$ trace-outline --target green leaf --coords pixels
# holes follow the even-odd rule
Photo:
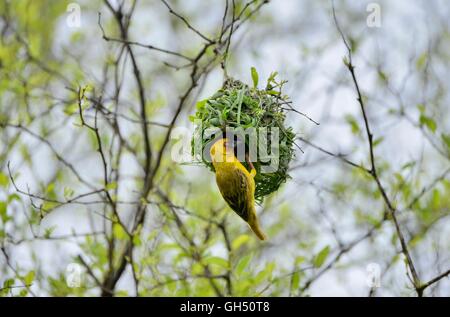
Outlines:
[[[127,238],[127,234],[121,224],[117,223],[116,222],[113,226],[113,236],[118,239],[120,240],[124,240]]]
[[[9,182],[9,178],[4,174],[1,171],[0,173],[0,185],[1,187],[5,187],[5,188],[7,187]]]
[[[425,105],[423,104],[417,104],[417,107],[420,113],[421,114],[425,113]]]
[[[27,285],[31,285],[34,280],[35,276],[35,271],[30,271],[24,278],[24,283]]]
[[[3,288],[4,288],[8,289],[14,285],[15,279],[11,278],[10,279],[6,279],[3,284]]]
[[[133,240],[132,238],[133,244],[134,246],[138,246],[142,245],[142,241],[141,240],[140,235],[136,234],[134,235],[133,236]]]
[[[238,249],[244,244],[250,240],[250,236],[245,234],[238,236],[232,243],[232,250],[236,250]]]
[[[445,144],[450,151],[450,134],[446,134],[442,133],[441,136],[442,139]]]
[[[108,183],[105,188],[107,191],[116,189],[117,187],[117,183],[115,182],[111,182],[113,183]]]
[[[10,203],[15,200],[20,202],[21,200],[20,196],[16,193],[14,193],[8,196],[8,203]]]
[[[259,79],[259,76],[257,72],[255,67],[251,67],[251,74],[253,82],[254,88],[257,88]]]
[[[214,264],[225,268],[229,268],[229,264],[228,260],[224,259],[220,257],[214,256],[212,256],[205,259],[204,258],[205,264]]]
[[[387,82],[388,80],[388,76],[381,70],[379,70],[378,73],[378,75],[381,81],[383,82]]]
[[[197,111],[198,110],[200,110],[204,108],[208,100],[209,99],[205,99],[205,100],[198,101],[196,104]]]
[[[383,142],[384,138],[385,137],[381,137],[376,139],[373,141],[373,147],[375,147],[381,143]]]
[[[180,247],[179,244],[175,243],[161,243],[159,247],[159,251],[173,250],[177,250],[181,248]]]
[[[281,93],[279,91],[271,90],[267,90],[266,93],[272,95],[277,96]]]
[[[300,277],[300,273],[297,271],[295,272],[294,273],[292,277],[291,285],[291,289],[295,290],[299,288]]]
[[[56,183],[53,182],[49,183],[46,189],[46,193],[49,194],[55,193],[54,192],[55,188],[55,184]]]
[[[345,118],[346,122],[350,125],[352,133],[354,134],[358,134],[360,131],[360,129],[357,120],[351,115],[349,114],[345,116]]]
[[[250,253],[239,260],[238,264],[236,266],[236,271],[235,269],[236,274],[240,275],[248,266],[252,258],[252,256]]]
[[[60,205],[56,202],[50,201],[45,201],[42,205],[42,211],[46,212],[50,212],[51,211],[55,208],[59,206]]]
[[[254,281],[255,284],[259,284],[267,279],[270,279],[272,275],[272,273],[275,267],[275,263],[273,262],[269,262],[263,270],[262,270],[255,276]]]
[[[275,78],[278,74],[278,72],[272,72],[267,80],[266,89],[267,90],[271,90],[273,86],[272,87],[272,83],[276,84]]]
[[[346,67],[349,67],[350,65],[349,61],[347,57],[348,56],[344,56],[343,58],[343,62]]]
[[[70,105],[66,107],[65,106],[64,113],[69,116],[79,112],[79,105],[77,104],[72,104]]]
[[[27,289],[23,289],[19,292],[19,296],[22,297],[24,297],[28,295],[28,291]]]
[[[74,192],[74,190],[69,187],[65,187],[64,190],[64,195],[65,199],[69,199],[73,196]]]
[[[199,263],[197,262],[192,265],[192,274],[195,275],[199,275],[203,273],[204,271],[204,267]]]
[[[402,165],[401,169],[403,170],[406,170],[411,168],[415,166],[416,162],[414,161],[410,161],[412,162],[408,162],[403,165]]]
[[[431,204],[433,209],[437,211],[440,205],[441,199],[439,190],[435,188],[434,190],[433,188]]]
[[[8,220],[9,220],[12,218],[7,215],[7,202],[3,201],[0,201],[0,220],[1,218],[4,225]]]
[[[303,263],[306,259],[305,257],[301,256],[297,256],[295,259],[295,266],[297,266]]]
[[[44,237],[48,239],[49,238],[50,238],[52,233],[55,231],[56,227],[57,226],[53,226],[46,228],[44,231]]]
[[[351,47],[352,52],[355,52],[357,49],[359,45],[359,44],[358,40],[352,37],[350,37],[349,39],[350,45],[350,49]]]
[[[434,133],[436,130],[437,126],[435,121],[431,118],[422,114],[419,119],[421,125],[425,125],[430,131]]]
[[[423,69],[427,61],[427,54],[428,53],[424,52],[418,58],[416,62],[416,66],[418,70],[419,70]]]
[[[328,256],[330,251],[330,247],[328,246],[326,246],[316,255],[313,261],[313,265],[317,268],[321,267],[324,263],[326,260]]]
[[[115,292],[115,295],[118,297],[128,297],[129,295],[128,291],[124,290],[119,290]]]

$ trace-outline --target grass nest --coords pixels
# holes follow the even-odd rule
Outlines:
[[[285,81],[276,81],[276,73],[272,73],[268,79],[264,90],[258,90],[258,75],[253,67],[252,70],[253,88],[239,81],[230,78],[226,80],[222,88],[209,98],[198,102],[195,115],[190,117],[191,121],[200,120],[202,124],[196,127],[192,141],[192,150],[194,154],[194,138],[201,138],[201,153],[209,153],[209,146],[215,135],[209,136],[203,132],[208,128],[218,128],[225,132],[225,127],[237,128],[237,130],[244,130],[248,128],[267,128],[267,152],[270,156],[271,142],[270,128],[277,127],[279,132],[279,143],[278,147],[279,155],[278,169],[274,172],[264,173],[260,168],[271,163],[261,161],[258,153],[257,161],[252,163],[257,171],[255,178],[255,200],[260,203],[268,195],[276,191],[289,177],[288,172],[289,164],[294,156],[295,133],[291,127],[285,125],[286,113],[290,106],[289,98],[281,93]],[[212,163],[206,159],[205,155],[202,155],[202,164],[214,171]],[[244,135],[247,148],[250,141]],[[241,162],[248,168],[247,163]]]

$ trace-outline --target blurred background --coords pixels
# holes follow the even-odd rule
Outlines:
[[[7,296],[344,296],[420,296],[420,285],[429,283],[422,291],[425,296],[449,296],[450,244],[450,117],[449,96],[450,8],[446,1],[334,1],[336,19],[352,50],[352,61],[373,138],[374,161],[380,181],[392,206],[388,207],[377,183],[370,174],[348,162],[371,169],[371,161],[365,124],[352,77],[344,62],[348,52],[335,24],[331,1],[218,1],[3,1],[0,5],[0,250],[0,294]],[[251,85],[250,67],[256,67],[262,85],[273,71],[287,81],[284,92],[292,99],[293,107],[317,121],[318,125],[293,111],[287,113],[287,123],[298,135],[295,160],[290,164],[290,180],[256,208],[262,225],[269,238],[267,242],[259,242],[244,223],[222,200],[212,172],[197,163],[177,163],[172,160],[172,131],[179,126],[194,131],[188,116],[194,114],[196,102],[214,94],[224,82],[223,59],[228,75]],[[390,213],[394,209],[404,247]],[[414,282],[411,261],[420,280]],[[412,261],[406,259],[404,249],[408,250]]]

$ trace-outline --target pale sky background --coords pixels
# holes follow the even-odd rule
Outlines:
[[[278,71],[280,78],[289,80],[285,91],[291,98],[295,107],[323,124],[316,126],[299,115],[289,113],[288,120],[298,134],[331,151],[351,154],[352,161],[359,162],[366,159],[367,147],[365,143],[357,141],[345,121],[345,116],[351,114],[360,119],[361,115],[353,87],[349,85],[349,75],[341,60],[346,52],[331,16],[331,1],[278,0],[264,6],[254,23],[247,24],[234,37],[228,71],[230,75],[247,83],[251,82],[250,67],[256,67],[262,84],[272,71]],[[429,180],[438,174],[449,163],[439,159],[415,127],[407,122],[384,120],[386,108],[396,101],[384,91],[376,90],[377,74],[373,66],[382,62],[394,84],[401,85],[410,68],[411,60],[426,51],[429,40],[438,27],[435,23],[446,19],[448,28],[450,17],[450,7],[446,1],[336,1],[338,19],[345,34],[363,39],[353,58],[362,91],[368,95],[368,112],[376,138],[381,135],[386,139],[376,150],[377,155],[387,158],[394,170],[423,153]],[[311,182],[327,188],[334,180],[351,173],[349,169],[299,142],[306,153],[298,152],[293,166],[323,158],[329,162],[294,170],[292,177],[275,198],[281,203],[288,202],[295,206],[297,217],[306,223],[317,223],[324,228],[324,234],[319,236],[314,249],[318,251],[326,244],[336,244],[317,212],[317,196]],[[314,283],[308,293],[313,296],[364,296],[368,294],[366,265],[378,262],[383,270],[384,248],[392,250],[390,242],[393,227],[389,222],[373,243],[364,242],[342,258],[338,269],[331,270]],[[200,40],[188,30],[181,34],[170,34],[168,14],[159,1],[142,1],[151,5],[135,14],[131,37],[143,43],[151,43],[168,49],[179,50]],[[28,251],[29,246],[34,249],[41,262],[41,269],[48,271],[55,267],[65,267],[79,251],[75,243],[60,243],[37,241],[14,250],[14,259],[25,267],[32,264]],[[187,15],[194,15],[195,26],[207,33],[221,21],[223,0],[208,1],[181,1],[176,5]],[[82,29],[91,45],[81,61],[84,66],[103,59],[109,47],[102,41],[95,10],[85,13],[83,7],[96,5],[79,1],[82,5]],[[75,212],[69,207],[63,207],[42,220],[41,230],[58,224],[55,234],[90,231],[85,212]],[[356,228],[348,206],[336,204],[325,197],[326,214],[338,224],[344,241],[350,241],[362,234]],[[73,143],[63,135],[57,141],[85,175],[100,175],[96,162],[85,157],[82,144]],[[393,294],[382,285],[389,282],[394,290],[403,290],[406,296],[414,293],[410,290],[404,290],[407,283],[404,267],[400,260],[383,279],[377,295],[388,296]],[[178,96],[170,92],[183,74],[172,72],[170,76],[154,79],[157,93],[171,105]],[[287,265],[291,264],[290,254],[299,240],[309,241],[307,234],[299,231],[297,239],[290,241],[272,241],[277,247],[270,256],[286,260]],[[436,273],[422,269],[434,265],[430,242],[414,253],[425,281]],[[164,55],[135,48],[143,72],[159,66],[157,61],[166,60]],[[198,99],[203,99],[213,94],[222,85],[223,73],[219,68],[210,74]],[[366,26],[367,3],[378,3],[381,9],[381,28],[370,28]],[[450,222],[444,220],[436,231],[441,234],[444,263],[450,264],[449,244]],[[68,45],[71,33],[75,32],[61,19],[58,26],[55,52]],[[213,180],[213,174],[202,167],[184,165],[185,175],[194,182],[200,178]],[[405,103],[417,102],[417,80],[413,78],[407,82],[404,95]],[[28,183],[33,190],[33,175],[25,168],[18,182],[22,187]],[[131,287],[129,274],[120,281],[118,288]],[[360,205],[364,202],[356,191],[349,204]],[[443,281],[439,293],[449,295],[450,283]],[[436,73],[448,74],[448,65],[436,65]],[[177,125],[191,127],[187,115],[183,115]],[[48,171],[43,163],[35,172],[44,178]],[[155,120],[165,121],[172,108],[160,114]],[[48,152],[43,149],[34,153],[44,161]],[[99,69],[91,67],[93,79],[101,74]],[[270,210],[262,219],[262,223],[270,223]],[[378,212],[382,209],[380,204],[366,207]],[[130,161],[130,175],[137,170],[134,162]],[[71,47],[74,53],[87,48],[83,47]],[[18,158],[13,155],[10,159],[13,167]],[[135,84],[131,78],[124,86]],[[447,115],[446,121],[448,129],[450,120]],[[348,270],[345,264],[352,264]]]

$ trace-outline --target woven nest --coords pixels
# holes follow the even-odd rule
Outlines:
[[[256,89],[257,82],[254,77],[254,89],[235,79],[227,79],[222,88],[211,97],[197,103],[197,110],[194,116],[191,116],[191,120],[201,120],[202,124],[196,127],[191,145],[194,152],[194,137],[201,137],[201,153],[208,153],[206,150],[215,136],[208,137],[203,134],[206,129],[215,127],[225,131],[225,127],[240,128],[244,129],[251,128],[268,128],[275,127],[279,128],[279,157],[278,168],[275,172],[267,173],[261,173],[261,167],[270,163],[258,161],[252,163],[257,171],[255,178],[255,200],[261,203],[264,197],[274,192],[289,178],[288,171],[289,164],[294,156],[294,144],[295,134],[291,127],[285,126],[286,108],[282,107],[287,104],[287,96],[282,96],[281,89],[284,83],[275,81],[276,72],[268,78],[266,89],[260,90]],[[202,163],[214,171],[213,164],[202,155]],[[270,131],[267,138],[268,153],[270,154]],[[245,139],[246,146],[248,146],[248,139]],[[241,162],[248,168],[247,163]]]

